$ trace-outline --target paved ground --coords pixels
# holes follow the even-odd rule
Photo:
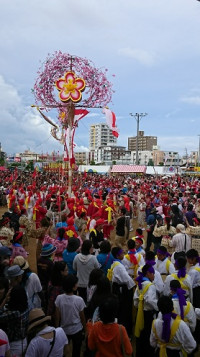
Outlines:
[[[31,271],[37,272],[36,265],[36,253],[35,255],[36,249],[36,241],[33,237],[32,239],[30,239],[29,245],[27,249],[28,253],[29,251],[29,255],[28,259],[30,267],[33,270]],[[134,230],[132,232],[131,231],[129,236],[130,238],[134,236],[135,230],[138,226],[137,227],[137,222],[134,218],[133,222],[133,226]],[[7,209],[6,207],[0,207],[0,218],[2,215]],[[114,230],[111,235],[111,241],[113,241],[115,233],[114,234]],[[195,354],[195,357],[200,357],[200,350],[199,352]],[[144,236],[146,240],[146,231],[144,231]]]

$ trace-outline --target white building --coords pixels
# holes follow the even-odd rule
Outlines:
[[[138,164],[141,165],[148,165],[149,161],[149,160],[153,160],[153,152],[151,151],[138,151],[138,161],[139,159]],[[136,164],[136,151],[131,151],[131,162],[132,164]]]
[[[90,127],[90,140],[89,149],[92,150],[98,149],[99,147],[108,145],[109,143],[112,145],[117,143],[117,139],[114,135],[113,137],[112,131],[113,130],[109,129],[108,125],[104,123],[101,123],[97,124],[92,124]]]
[[[114,161],[115,162],[118,164],[127,164],[131,162],[131,158],[130,151],[127,151],[125,147],[121,146],[112,145],[108,144],[109,145],[99,147],[99,148],[95,150],[94,157],[95,164],[96,163],[104,163],[107,165],[112,165]]]

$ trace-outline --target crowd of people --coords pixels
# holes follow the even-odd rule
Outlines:
[[[78,357],[82,355],[86,357],[158,356],[163,357],[194,356],[197,351],[200,339],[200,180],[196,178],[176,176],[162,177],[137,176],[137,177],[112,176],[93,174],[78,174],[73,178],[72,195],[68,196],[65,176],[60,183],[57,172],[21,173],[0,172],[0,203],[3,213],[0,222],[0,356],[55,357],[69,356]],[[33,239],[36,244],[35,254],[36,266],[33,266],[29,253]]]

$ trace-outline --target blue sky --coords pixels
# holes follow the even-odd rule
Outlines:
[[[200,85],[199,76],[200,50],[199,39],[200,17],[200,3],[196,0],[81,0],[77,1],[61,0],[1,0],[0,24],[0,120],[1,124],[0,139],[4,150],[11,154],[28,149],[40,152],[56,150],[62,151],[62,146],[51,137],[49,127],[30,106],[34,101],[31,91],[35,81],[40,62],[45,60],[47,54],[57,50],[91,59],[97,67],[109,68],[108,77],[112,82],[115,91],[110,107],[116,114],[120,135],[117,144],[127,146],[128,136],[136,135],[136,122],[128,113],[147,112],[148,116],[141,120],[140,129],[145,131],[145,134],[158,136],[158,143],[163,150],[176,150],[183,154],[186,147],[188,151],[198,149],[198,134],[200,134]],[[89,130],[91,123],[106,121],[100,110],[90,110],[90,114],[81,121],[75,137],[77,149],[88,148]]]

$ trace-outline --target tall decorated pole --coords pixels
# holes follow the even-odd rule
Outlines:
[[[104,70],[96,68],[90,60],[71,55],[58,51],[53,54],[49,55],[38,71],[38,76],[32,91],[35,97],[35,106],[39,111],[43,118],[52,126],[51,133],[53,137],[61,142],[64,146],[64,160],[68,162],[68,195],[71,196],[72,192],[72,183],[73,171],[75,166],[74,147],[74,141],[75,131],[78,125],[78,121],[89,113],[86,108],[104,108],[108,124],[113,131],[113,135],[118,136],[115,120],[114,113],[108,110],[107,105],[111,100],[113,91],[111,82],[109,82],[106,76],[107,69]],[[45,114],[55,108],[58,112],[58,125]]]

